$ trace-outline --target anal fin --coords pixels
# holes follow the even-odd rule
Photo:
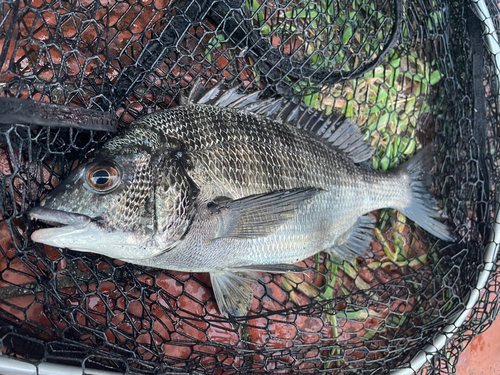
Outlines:
[[[356,222],[349,232],[350,232],[343,244],[332,248],[329,252],[344,259],[351,259],[362,254],[368,247],[371,241],[376,222],[376,218],[372,216],[361,216]]]
[[[251,265],[231,268],[223,271],[211,272],[210,275],[215,298],[222,316],[229,318],[229,316],[238,317],[246,316],[251,305],[254,293],[249,283],[257,282],[253,272],[288,273],[302,273],[306,271],[306,268],[290,264],[273,264],[269,265]]]
[[[220,271],[218,272],[211,272],[210,276],[216,301],[222,315],[228,318],[231,316],[239,317],[246,316],[251,304],[254,293],[248,283],[254,281],[251,274],[241,273],[236,273],[229,271]]]

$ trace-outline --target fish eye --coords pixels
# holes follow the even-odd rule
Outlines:
[[[121,177],[119,171],[115,166],[107,164],[97,164],[99,165],[94,165],[87,170],[86,175],[86,182],[89,188],[97,192],[103,193],[110,191],[117,186],[119,182]]]

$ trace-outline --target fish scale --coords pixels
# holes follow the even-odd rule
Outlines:
[[[254,293],[248,284],[257,271],[278,272],[301,272],[302,268],[292,265],[322,250],[346,259],[361,255],[370,242],[375,220],[366,214],[376,209],[387,207],[398,209],[436,236],[446,240],[452,239],[449,229],[440,222],[436,201],[430,194],[430,171],[432,167],[432,153],[427,150],[418,154],[406,164],[388,174],[381,174],[362,164],[372,157],[372,149],[355,123],[336,115],[326,116],[310,110],[303,105],[284,101],[258,101],[256,94],[244,95],[235,90],[226,91],[221,84],[206,92],[197,82],[186,103],[178,107],[148,115],[134,122],[128,130],[110,141],[76,169],[68,178],[70,188],[58,187],[30,214],[36,219],[57,223],[60,216],[67,226],[39,230],[32,234],[33,240],[56,246],[82,251],[92,251],[140,265],[189,272],[209,272],[220,311],[224,315],[246,315]],[[92,193],[92,186],[85,179],[87,169],[100,163],[113,164],[121,174],[120,182],[108,192]],[[78,215],[74,221],[79,227],[72,226],[71,215]],[[96,223],[97,207],[103,207]]]

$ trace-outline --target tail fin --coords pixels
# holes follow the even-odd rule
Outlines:
[[[430,172],[433,167],[433,154],[430,146],[426,146],[421,150],[410,160],[405,164],[400,167],[400,172],[408,174],[410,178],[411,198],[411,204],[407,207],[399,210],[424,229],[433,235],[441,239],[453,242],[454,238],[449,228],[444,224],[436,220],[440,217],[439,210],[436,200],[431,193],[431,176]]]

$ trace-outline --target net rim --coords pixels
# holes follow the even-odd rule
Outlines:
[[[45,362],[38,365],[32,364],[19,359],[5,356],[0,356],[0,373],[3,374],[26,375],[117,375],[122,373],[93,369],[89,369],[81,367],[58,364]]]

